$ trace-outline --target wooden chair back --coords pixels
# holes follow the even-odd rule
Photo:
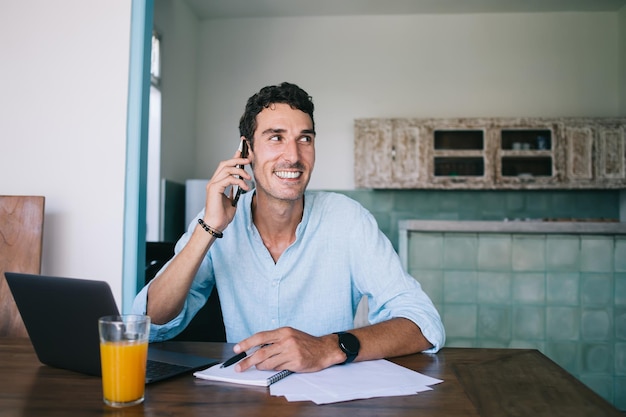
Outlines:
[[[4,272],[16,272],[36,274],[40,274],[41,267],[44,209],[45,198],[41,196],[0,196],[0,337],[28,337],[27,333],[5,278]]]

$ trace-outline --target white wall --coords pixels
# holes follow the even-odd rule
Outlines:
[[[232,155],[238,143],[238,121],[248,97],[263,86],[288,80],[297,83],[312,95],[316,106],[317,163],[310,187],[326,189],[354,189],[353,158],[353,120],[360,117],[587,116],[615,116],[619,114],[618,13],[600,13],[485,14],[233,19],[206,20],[201,22],[198,79],[198,146],[196,154],[196,178],[209,178],[220,160]]]
[[[619,81],[620,85],[619,92],[620,92],[619,105],[620,109],[619,113],[621,117],[626,117],[626,5],[619,10]],[[620,207],[619,218],[621,222],[626,222],[626,190],[622,190],[620,193]]]
[[[619,88],[620,96],[620,116],[626,116],[626,5],[620,9],[619,14],[619,74],[620,90]]]
[[[55,0],[3,0],[0,4],[0,168],[0,194],[43,195],[46,199],[42,273],[46,274],[104,280],[110,283],[120,307],[123,245],[123,221],[130,20],[131,0]]]

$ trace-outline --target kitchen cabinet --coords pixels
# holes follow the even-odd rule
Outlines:
[[[408,119],[356,119],[355,124],[355,184],[360,188],[471,189],[535,189],[626,188],[626,119],[561,118],[557,119],[527,118],[488,118]]]
[[[496,139],[494,145],[496,149],[495,177],[496,185],[505,188],[543,188],[558,187],[563,181],[561,158],[562,147],[559,140],[560,128],[559,124],[551,120],[531,119],[516,119],[514,120],[500,120],[494,128]]]
[[[355,127],[356,134],[360,139],[355,145],[355,157],[358,167],[355,171],[355,181],[368,188],[391,188],[412,188],[423,181],[425,170],[422,165],[424,159],[422,155],[425,147],[424,141],[420,139],[420,127],[401,119],[369,119],[361,122],[357,120]]]
[[[493,181],[493,174],[489,130],[481,120],[471,119],[465,119],[461,123],[453,119],[433,119],[425,122],[425,135],[426,149],[424,154],[428,156],[424,164],[428,168],[422,185],[426,187],[431,184],[437,188],[453,188],[457,186],[467,188],[479,188],[488,187]]]
[[[611,188],[615,185],[620,185],[622,189],[626,183],[626,162],[625,158],[626,150],[626,127],[623,120],[592,120],[570,121],[564,125],[566,180],[571,187]]]

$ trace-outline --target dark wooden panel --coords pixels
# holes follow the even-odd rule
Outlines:
[[[36,274],[40,274],[41,262],[44,212],[44,197],[38,196],[0,196],[0,337],[13,336],[28,337],[25,328],[5,279],[4,272],[18,272]]]

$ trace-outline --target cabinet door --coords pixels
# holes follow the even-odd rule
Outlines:
[[[598,162],[596,172],[599,181],[607,180],[609,181],[614,180],[623,184],[626,178],[625,145],[625,127],[617,125],[598,126]]]
[[[558,145],[558,126],[550,120],[513,119],[500,121],[496,129],[496,183],[503,188],[520,189],[537,189],[558,186],[560,181],[559,171],[557,167]]]
[[[473,119],[435,119],[425,125],[428,160],[427,170],[430,184],[432,188],[449,189],[476,189],[489,188],[493,185],[492,164],[488,134],[483,120]]]
[[[393,186],[399,188],[413,188],[419,186],[422,175],[422,169],[423,165],[421,149],[420,131],[419,127],[405,120],[392,120],[391,174]]]
[[[590,182],[593,178],[593,153],[594,133],[592,127],[588,125],[586,126],[566,126],[564,129],[566,164],[565,171],[568,182],[573,183],[585,183]]]
[[[565,127],[566,155],[566,174],[568,185],[574,188],[623,188],[626,184],[626,128],[622,120],[609,119],[605,120],[591,119],[576,125],[569,125]]]
[[[415,188],[419,186],[420,172],[422,165],[420,161],[420,140],[419,127],[406,120],[378,119],[357,119],[355,123],[355,186],[361,188]]]
[[[392,135],[392,124],[390,119],[357,119],[355,122],[355,138],[354,142],[355,168],[355,185],[359,188],[386,188],[390,186],[392,182],[393,140]]]

